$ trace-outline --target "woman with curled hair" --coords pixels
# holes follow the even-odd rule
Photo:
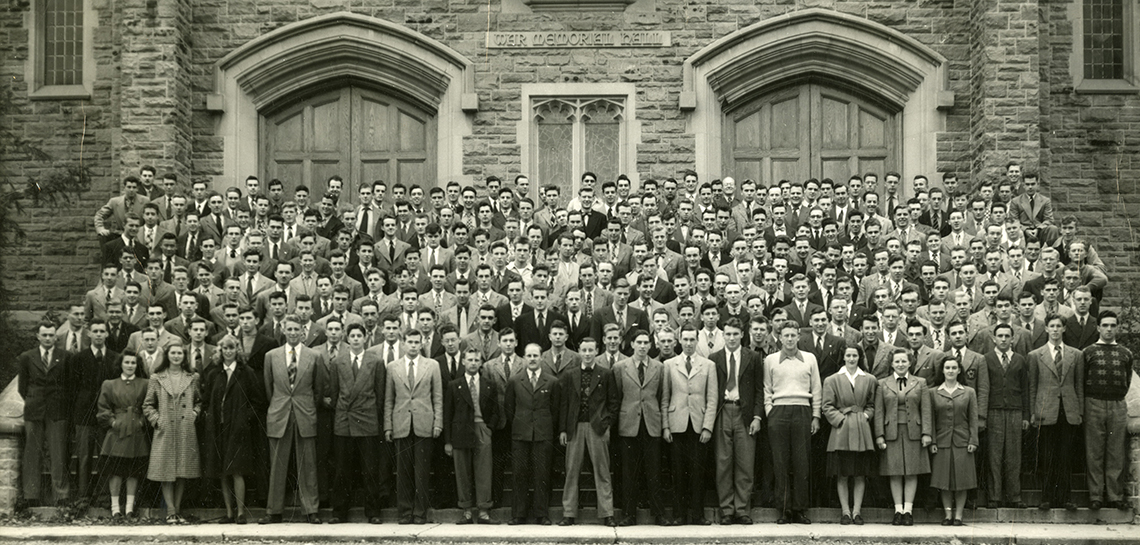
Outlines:
[[[875,401],[878,382],[870,375],[863,371],[865,355],[859,346],[847,346],[843,354],[844,367],[824,380],[822,414],[832,427],[827,446],[827,467],[828,475],[837,477],[837,490],[842,510],[841,525],[851,524],[862,525],[861,509],[866,483],[866,477],[877,475],[877,460],[871,426],[872,419],[875,414]],[[849,495],[849,481],[854,484]]]
[[[951,356],[944,356],[935,368],[935,382],[930,394],[933,417],[934,442],[930,448],[933,455],[931,463],[931,486],[941,491],[941,500],[946,514],[942,526],[963,526],[962,518],[968,491],[977,487],[974,457],[978,446],[978,404],[975,389],[961,384],[958,380],[961,370],[960,363]]]
[[[200,475],[200,457],[195,423],[201,407],[198,387],[199,375],[189,370],[185,347],[180,342],[167,346],[162,360],[149,382],[143,408],[144,415],[155,430],[151,450],[148,479],[160,483],[167,510],[166,523],[181,524],[187,522],[178,512],[187,479],[197,479]]]

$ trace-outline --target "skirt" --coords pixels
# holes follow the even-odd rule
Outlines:
[[[952,447],[948,448],[940,448],[937,453],[933,454],[931,462],[931,486],[936,489],[950,491],[963,491],[977,488],[975,461],[976,453],[968,453],[966,447]]]
[[[878,463],[876,451],[833,451],[827,453],[827,475],[840,477],[859,476],[878,476]]]
[[[145,477],[148,467],[149,457],[145,456],[135,457],[126,457],[102,456],[102,463],[104,474],[126,478],[141,478]]]

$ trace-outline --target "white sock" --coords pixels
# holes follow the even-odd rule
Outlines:
[[[120,513],[120,498],[116,495],[111,498],[111,511],[112,515]]]
[[[903,507],[903,512],[906,513],[911,513],[912,511],[913,506],[913,502],[904,502]]]
[[[944,508],[945,514],[946,514],[946,518],[952,518],[952,509],[950,508]]]
[[[126,497],[126,512],[134,512],[135,496],[128,494]]]
[[[904,513],[903,506],[903,504],[895,504],[895,512],[898,513]]]

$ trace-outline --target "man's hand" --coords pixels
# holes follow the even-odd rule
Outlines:
[[[97,230],[97,234],[103,237],[109,236],[110,235],[110,231],[106,228],[102,228]]]
[[[1025,420],[1023,420],[1022,423],[1022,429],[1023,431],[1028,429],[1029,425],[1029,421]]]
[[[386,431],[385,434],[385,439],[387,442],[391,442],[392,440],[392,432],[390,431]]]
[[[886,444],[885,440],[883,438],[879,438],[877,441],[877,445],[880,451],[881,450],[885,450],[887,445]]]
[[[936,444],[933,444],[929,446],[931,454],[937,454],[938,448]]]
[[[433,431],[433,438],[438,438],[441,434],[443,429],[439,428],[434,428]]]
[[[761,426],[762,421],[758,419],[754,419],[750,425],[748,431],[749,435],[755,435],[760,432]]]
[[[921,441],[922,439],[922,445],[923,447],[927,447],[933,444],[932,439],[929,435],[923,435]]]
[[[568,442],[568,437],[566,432],[561,432],[559,435],[559,439],[560,443],[562,446],[566,446]]]
[[[670,431],[671,430],[666,429],[664,430],[663,431],[663,436],[664,440],[668,443],[672,443],[672,435]]]
[[[709,430],[702,430],[699,440],[700,443],[707,443],[711,440],[712,434]]]
[[[967,448],[968,453],[974,453],[977,449],[978,448],[974,445],[968,445]],[[933,448],[937,448],[935,445]]]
[[[448,443],[444,445],[445,454],[450,457],[453,456],[453,449],[452,444]]]

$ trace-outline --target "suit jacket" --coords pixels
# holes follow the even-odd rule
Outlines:
[[[810,316],[818,310],[822,309],[822,306],[810,302],[806,302],[807,313],[801,313],[799,308],[795,301],[794,301],[783,307],[788,313],[788,319],[794,321],[799,324],[801,328],[805,328],[810,327]]]
[[[157,344],[159,352],[163,352],[168,345],[173,344],[180,344],[182,340],[178,336],[164,329],[158,335]],[[128,340],[126,350],[137,352],[143,351],[141,337],[142,333],[141,330],[132,333]]]
[[[912,357],[910,374],[926,379],[928,387],[934,387],[934,383],[936,379],[936,372],[935,367],[944,354],[940,349],[933,348],[924,344],[920,347],[916,358]],[[913,351],[908,346],[903,348],[913,355]]]
[[[436,250],[438,254],[436,258],[437,264],[442,265],[450,272],[454,267],[454,250],[440,246]],[[425,275],[430,275],[430,268],[431,268],[428,248],[423,248],[419,250],[420,256],[420,264],[421,269]]]
[[[142,216],[144,206],[150,200],[147,196],[139,194],[128,204],[124,195],[114,196],[94,214],[94,225],[97,230],[106,229],[114,233],[123,231],[128,213],[133,213]]]
[[[586,407],[592,432],[602,436],[611,429],[612,422],[620,407],[620,400],[612,370],[595,363],[589,384],[585,384]],[[558,417],[560,431],[567,433],[568,441],[576,436],[578,418],[583,392],[583,375],[581,364],[565,371],[559,379],[559,387],[561,394],[561,404]]]
[[[436,309],[435,293],[434,289],[420,295],[419,300],[420,307],[428,308],[434,310]],[[444,291],[440,295],[442,302],[441,310],[445,312],[453,307],[457,304],[457,298],[454,294]]]
[[[719,399],[716,367],[712,361],[694,354],[691,358],[691,371],[686,371],[687,356],[681,354],[664,362],[670,395],[666,412],[666,428],[673,433],[683,433],[691,426],[696,434],[706,430],[711,433],[714,426]]]
[[[1003,370],[998,354],[992,350],[984,355],[984,363],[987,369],[988,383],[985,394],[985,402],[979,398],[979,409],[983,406],[987,408],[987,412],[979,414],[979,418],[984,428],[988,411],[996,409],[1021,411],[1023,420],[1028,420],[1030,416],[1030,406],[1028,372],[1028,361],[1026,357],[1016,352],[1012,352],[1009,365]]]
[[[866,371],[877,379],[882,379],[892,372],[891,359],[893,354],[901,349],[899,347],[879,341],[874,360],[866,363],[871,367]],[[865,342],[860,342],[860,346],[866,354],[867,348]]]
[[[1016,219],[1024,226],[1038,226],[1044,223],[1054,224],[1054,212],[1051,200],[1048,196],[1038,193],[1033,198],[1033,203],[1031,207],[1029,194],[1022,193],[1011,200],[1009,204],[1008,216]]]
[[[874,418],[874,428],[875,436],[885,438],[886,442],[899,439],[901,433],[905,433],[909,440],[918,441],[923,436],[932,436],[931,402],[925,380],[911,375],[905,389],[900,390],[898,382],[892,372],[888,377],[880,379],[877,391]],[[907,422],[898,422],[899,405],[905,405],[907,416]],[[900,433],[900,428],[905,425],[904,429]]]
[[[443,432],[444,442],[454,448],[467,449],[475,448],[478,444],[475,428],[475,404],[466,374],[464,373],[450,380],[444,394],[443,417]],[[496,429],[501,410],[496,382],[481,371],[479,378],[478,387],[479,412],[483,423],[490,429]]]
[[[1060,362],[1055,361],[1051,347],[1047,344],[1029,353],[1028,359],[1029,365],[1029,394],[1033,420],[1039,425],[1053,425],[1057,423],[1059,412],[1063,405],[1067,422],[1072,425],[1081,425],[1084,405],[1084,365],[1082,352],[1069,345],[1062,346],[1062,357]]]
[[[496,329],[500,329],[504,327],[511,327],[518,331],[518,325],[513,315],[511,304],[509,300],[501,304],[496,307]],[[520,302],[519,320],[524,316],[533,311],[533,306],[524,302]]]
[[[940,448],[979,446],[979,428],[981,415],[978,409],[976,394],[970,387],[959,387],[952,393],[939,388],[930,390],[934,443]]]
[[[583,223],[585,234],[588,239],[593,239],[599,237],[602,233],[606,226],[607,220],[607,215],[592,209],[588,211],[583,211]]]
[[[124,319],[117,327],[108,322],[108,337],[105,343],[109,349],[119,353],[124,351],[131,336],[135,332],[139,330],[137,326],[128,322]]]
[[[823,340],[823,348],[822,352],[818,350],[814,342],[815,338],[814,331],[802,331],[798,347],[801,351],[808,352],[815,356],[821,377],[828,377],[839,371],[843,366],[843,353],[846,345],[844,339],[835,336],[825,332]]]
[[[56,334],[55,347],[60,349],[69,350],[73,347],[68,345],[69,336],[74,331],[69,322],[66,321],[56,329]],[[86,349],[90,346],[91,342],[89,330],[85,327],[75,332],[79,345],[79,350],[75,350],[75,352]]]
[[[104,287],[101,285],[87,292],[84,299],[85,315],[88,322],[93,318],[97,318],[106,319],[106,300]],[[120,302],[124,300],[125,294],[122,288],[116,286],[111,289],[111,300]]]
[[[512,440],[533,442],[552,441],[559,431],[556,415],[561,404],[561,390],[555,376],[540,369],[537,387],[531,384],[528,370],[520,370],[508,378],[504,399],[504,416],[511,430]]]
[[[569,338],[566,344],[567,348],[577,351],[581,341],[592,334],[593,326],[593,320],[590,313],[580,311],[578,317],[578,323],[574,325],[573,320],[568,311],[567,316],[567,322]]]
[[[39,346],[23,353],[17,358],[18,392],[24,401],[24,419],[28,421],[51,421],[68,420],[72,414],[70,406],[73,401],[67,393],[67,383],[68,375],[67,362],[73,356],[61,347],[52,348],[50,366],[45,366],[41,356]]]
[[[541,354],[540,361],[544,372],[549,372],[557,378],[562,376],[567,370],[575,368],[580,368],[581,362],[581,358],[579,354],[567,348],[563,352],[559,361],[556,366],[553,349],[548,349]]]
[[[384,416],[387,370],[379,354],[366,350],[361,353],[361,367],[357,369],[350,350],[341,350],[330,366],[331,384],[335,408],[334,427],[334,435],[344,437],[366,437],[379,436]]]
[[[759,353],[751,349],[741,347],[741,360],[738,364],[738,378],[737,383],[739,395],[739,404],[743,425],[748,426],[757,417],[763,418],[766,414],[764,403],[765,387],[764,383],[763,360]],[[717,396],[717,411],[721,410],[726,402],[725,391],[728,382],[727,367],[727,360],[728,356],[726,350],[722,349],[710,355],[709,359],[713,362],[716,370],[716,381],[719,390]]]
[[[632,354],[632,343],[635,332],[639,330],[649,331],[649,323],[648,316],[645,312],[627,305],[624,314],[624,324],[619,324],[622,328],[622,338],[620,351],[627,356]],[[592,318],[593,326],[592,336],[600,341],[603,337],[604,324],[617,323],[617,318],[613,306],[611,305],[595,312]]]
[[[314,350],[303,345],[297,345],[295,381],[291,387],[288,372],[288,344],[271,350],[265,355],[262,373],[269,405],[266,420],[268,438],[283,439],[291,414],[301,437],[309,438],[317,436],[316,410],[328,391],[329,378],[323,356]]]
[[[667,429],[666,414],[667,416],[671,394],[664,367],[658,360],[647,358],[644,373],[644,381],[639,381],[638,364],[634,359],[630,358],[618,362],[612,371],[620,400],[620,408],[617,426],[619,437],[636,437],[643,421],[650,437],[660,437],[663,429]]]
[[[551,324],[556,321],[567,323],[566,317],[560,313],[547,309],[542,327],[538,325],[535,311],[521,315],[515,323],[515,329],[518,335],[518,346],[516,351],[519,356],[523,355],[526,345],[533,343],[537,344],[545,351],[549,350],[552,344],[549,337]]]
[[[1063,341],[1065,345],[1071,346],[1081,350],[1091,345],[1096,343],[1099,338],[1099,332],[1096,324],[1097,318],[1090,314],[1087,318],[1083,329],[1076,317],[1066,321],[1065,330],[1063,336]]]
[[[443,385],[440,366],[436,360],[417,355],[414,381],[409,379],[407,372],[408,358],[402,357],[388,364],[387,371],[384,418],[384,432],[392,434],[393,440],[413,436],[423,438],[432,438],[435,430],[443,430]]]

